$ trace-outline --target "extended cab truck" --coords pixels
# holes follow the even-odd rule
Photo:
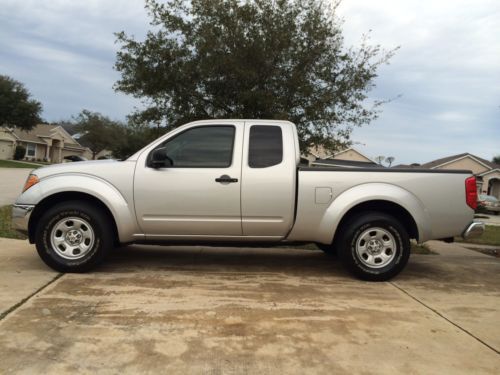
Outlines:
[[[47,265],[61,272],[80,272],[88,270],[100,263],[114,245],[132,243],[202,243],[231,244],[260,243],[264,245],[303,242],[313,242],[326,252],[337,252],[348,268],[359,277],[370,280],[386,280],[398,274],[409,260],[411,238],[420,242],[460,235],[467,237],[479,235],[484,229],[484,224],[472,221],[477,197],[475,180],[470,171],[403,170],[379,168],[356,169],[342,168],[321,169],[299,167],[300,156],[296,129],[293,123],[285,121],[247,120],[210,120],[189,123],[163,136],[124,161],[97,161],[55,165],[33,171],[13,208],[13,221],[16,228],[28,234],[30,243],[35,243],[40,256]]]

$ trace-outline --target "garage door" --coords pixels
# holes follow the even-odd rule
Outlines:
[[[11,159],[13,156],[12,142],[8,141],[0,140],[0,159]]]

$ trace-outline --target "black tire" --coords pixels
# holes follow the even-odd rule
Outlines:
[[[58,204],[49,209],[38,221],[36,229],[35,240],[37,251],[42,260],[50,267],[59,272],[86,272],[100,264],[105,258],[114,245],[113,229],[109,218],[106,212],[90,203],[83,201],[66,201]],[[55,241],[68,238],[56,229],[67,224],[75,225],[74,236],[81,236],[76,239],[72,236],[71,240],[81,241],[77,246],[82,245],[86,247],[85,252],[77,248],[65,247],[70,244],[67,240],[62,242],[57,250],[53,245]],[[75,218],[80,227],[76,226],[70,218]],[[85,238],[86,233],[92,240]],[[64,253],[67,257],[60,255]],[[65,223],[64,219],[69,219]],[[84,236],[82,241],[82,232]]]
[[[337,254],[337,248],[332,244],[328,244],[316,243],[316,246],[326,254],[330,256],[336,256]]]
[[[339,240],[339,254],[342,261],[350,272],[363,280],[376,281],[386,281],[400,273],[407,264],[410,254],[410,243],[407,231],[394,217],[380,212],[366,212],[350,219],[341,229]]]

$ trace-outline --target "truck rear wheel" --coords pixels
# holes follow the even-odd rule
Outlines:
[[[40,219],[37,225],[35,239],[37,251],[42,260],[50,267],[59,272],[85,272],[101,263],[113,245],[113,231],[106,212],[88,203],[81,201],[68,201],[56,205],[47,211]]]
[[[341,229],[340,246],[339,253],[343,262],[351,272],[361,279],[373,281],[385,281],[397,275],[407,264],[410,254],[410,243],[407,231],[396,219],[389,215],[379,212],[368,212],[349,220]]]

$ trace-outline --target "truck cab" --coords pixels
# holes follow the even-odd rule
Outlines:
[[[134,180],[134,202],[137,219],[142,232],[150,239],[180,239],[184,238],[223,239],[230,237],[240,240],[279,240],[285,237],[293,225],[297,171],[297,164],[300,159],[297,137],[293,123],[285,121],[267,121],[221,120],[195,122],[177,129],[151,145],[136,156],[137,163]]]

